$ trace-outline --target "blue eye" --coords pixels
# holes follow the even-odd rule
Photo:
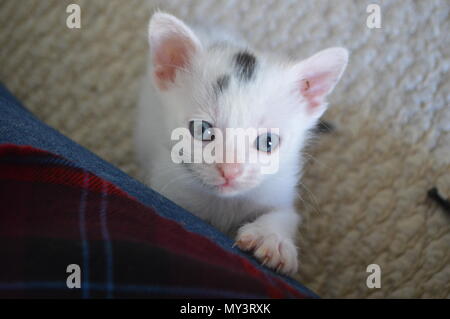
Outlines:
[[[192,136],[196,139],[202,141],[212,141],[215,139],[213,126],[209,123],[205,121],[198,120],[194,120],[189,122],[189,129]]]
[[[280,137],[278,135],[270,133],[264,133],[257,137],[256,142],[256,148],[260,151],[261,151],[269,153],[276,149],[278,146],[280,141]]]

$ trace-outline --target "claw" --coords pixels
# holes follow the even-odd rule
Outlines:
[[[247,242],[243,245],[245,245],[245,249],[247,250],[251,250],[254,246],[254,240],[253,240],[249,242]]]
[[[276,268],[276,272],[280,272],[281,269],[284,265],[283,261],[282,263],[281,261]]]
[[[270,261],[270,257],[269,257],[266,255],[262,263],[263,267],[264,266]]]
[[[250,250],[254,245],[254,240],[250,241],[245,241],[241,239],[237,240],[233,246],[233,247],[237,246],[242,250]]]

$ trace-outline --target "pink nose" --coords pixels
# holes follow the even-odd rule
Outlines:
[[[242,172],[242,168],[241,164],[237,163],[220,163],[222,164],[217,164],[217,167],[222,176],[227,180],[232,180],[238,177]]]

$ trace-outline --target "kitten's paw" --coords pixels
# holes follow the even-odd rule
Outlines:
[[[298,270],[298,258],[297,249],[292,240],[262,227],[251,223],[240,228],[236,238],[236,245],[241,249],[245,251],[253,251],[254,255],[265,265],[283,274],[295,274]]]

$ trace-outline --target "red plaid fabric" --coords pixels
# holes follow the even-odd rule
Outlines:
[[[280,277],[261,270],[245,257],[223,248],[204,236],[188,231],[175,221],[162,217],[153,209],[143,205],[116,186],[59,156],[30,147],[10,145],[0,145],[0,257],[0,297],[112,298],[144,297],[161,298],[302,298],[314,296],[306,290],[302,291]],[[66,270],[70,264],[79,265],[81,270],[81,288],[68,289],[66,282],[69,275]]]

